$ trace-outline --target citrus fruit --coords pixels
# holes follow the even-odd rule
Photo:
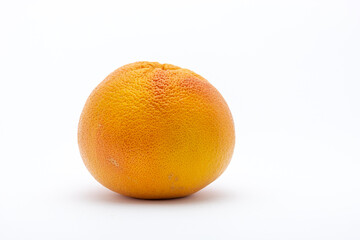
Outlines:
[[[192,71],[168,64],[162,64],[154,62],[136,62],[117,69],[95,88],[87,100],[80,118],[78,129],[78,140],[80,152],[86,167],[97,181],[111,190],[130,197],[146,199],[162,199],[182,197],[196,192],[212,182],[223,173],[230,161],[233,152],[235,139],[234,126],[232,116],[227,104],[219,92],[205,79]]]

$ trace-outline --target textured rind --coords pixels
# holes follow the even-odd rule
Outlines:
[[[118,193],[136,198],[157,199],[182,197],[193,193],[201,189],[216,179],[225,170],[229,163],[233,152],[235,139],[233,120],[229,108],[220,93],[205,79],[191,71],[168,64],[161,64],[153,62],[136,62],[117,69],[95,88],[87,100],[80,118],[78,133],[79,148],[84,162],[91,174],[104,186]]]

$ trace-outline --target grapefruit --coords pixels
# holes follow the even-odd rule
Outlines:
[[[145,199],[162,199],[182,197],[196,192],[208,185],[223,173],[230,161],[233,152],[235,139],[234,125],[231,113],[221,94],[205,79],[192,71],[168,64],[162,64],[154,62],[136,62],[119,68],[112,73],[95,88],[87,100],[81,115],[78,130],[78,140],[81,156],[87,168],[97,181],[112,191],[131,197]]]

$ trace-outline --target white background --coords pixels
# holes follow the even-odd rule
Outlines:
[[[258,1],[254,0],[222,1],[32,1],[2,1],[0,5],[0,195],[0,239],[274,239],[278,240],[307,239],[360,239],[360,33],[360,2],[347,0]],[[122,65],[141,60],[169,63],[193,70],[208,79],[223,95],[232,111],[236,127],[236,147],[232,161],[226,172],[216,181],[198,193],[183,199],[159,201],[134,200],[113,193],[96,182],[83,165],[77,146],[77,125],[82,108],[92,89],[111,72]]]

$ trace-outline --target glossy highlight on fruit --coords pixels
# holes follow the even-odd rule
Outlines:
[[[136,62],[119,68],[112,73],[93,90],[86,103],[80,118],[78,130],[78,140],[80,152],[86,167],[98,182],[113,191],[130,197],[146,199],[162,199],[182,197],[195,193],[209,184],[222,174],[228,165],[232,156],[235,140],[234,126],[232,116],[227,104],[219,92],[205,79],[192,71],[168,64],[162,64],[154,62]]]

